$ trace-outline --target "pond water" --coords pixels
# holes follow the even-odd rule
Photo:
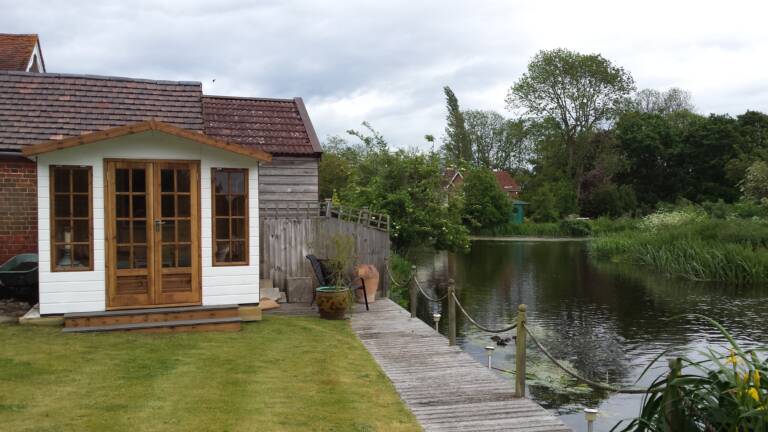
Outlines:
[[[444,282],[451,278],[455,280],[458,299],[480,324],[497,328],[513,322],[520,303],[527,304],[529,325],[545,347],[584,376],[614,385],[647,387],[654,379],[668,370],[666,359],[685,353],[693,357],[702,349],[726,346],[725,338],[711,325],[691,317],[669,319],[682,314],[700,313],[718,320],[746,347],[768,345],[768,286],[740,287],[686,281],[657,274],[648,269],[592,261],[588,256],[586,243],[574,241],[513,241],[473,241],[471,252],[464,254],[424,251],[416,255],[417,277],[433,294],[443,294]],[[544,406],[556,411],[574,431],[587,431],[582,408],[598,408],[600,412],[595,431],[607,431],[620,420],[637,416],[643,396],[611,394],[578,386],[555,368],[529,343],[528,373],[529,396]],[[484,347],[492,343],[489,335],[473,326],[457,312],[458,344],[480,362],[487,362]],[[496,347],[493,357],[494,366],[514,371],[514,342],[505,347]],[[419,305],[419,317],[432,325],[432,313],[445,311],[446,304],[430,304],[421,297]],[[664,350],[670,350],[642,377],[643,370]],[[514,387],[514,375],[498,372],[510,380],[510,392]],[[440,332],[446,334],[447,319],[441,319]]]

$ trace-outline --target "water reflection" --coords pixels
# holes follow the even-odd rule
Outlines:
[[[429,290],[440,296],[448,279],[454,278],[459,299],[470,314],[479,322],[492,327],[500,327],[513,321],[520,303],[527,304],[530,325],[543,344],[558,358],[566,361],[582,375],[601,381],[624,386],[636,385],[647,386],[666,366],[665,360],[644,377],[640,378],[643,369],[662,352],[669,350],[668,356],[724,344],[725,340],[717,331],[706,323],[690,317],[671,319],[682,314],[697,313],[709,316],[722,322],[746,348],[768,343],[768,335],[761,324],[768,315],[768,287],[743,287],[689,282],[652,273],[647,270],[607,263],[594,263],[588,258],[584,242],[509,242],[475,241],[469,254],[453,254],[424,251],[416,257],[419,278]],[[549,366],[533,346],[529,346],[529,369],[535,376],[529,388],[530,395],[545,406],[556,410],[574,430],[586,430],[581,408],[599,406],[601,414],[596,430],[609,430],[619,419],[637,415],[642,396],[615,395],[583,389],[573,391],[574,384]],[[484,346],[490,344],[489,335],[473,327],[459,315],[457,330],[459,345],[481,362],[485,362]],[[496,348],[494,363],[500,367],[514,370],[514,346]],[[419,305],[419,317],[431,324],[431,314],[446,307],[421,301]],[[447,321],[441,320],[441,331],[445,332]]]

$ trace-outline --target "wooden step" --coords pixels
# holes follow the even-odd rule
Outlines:
[[[85,332],[89,333],[98,332],[123,331],[130,332],[155,333],[172,332],[194,332],[217,331],[239,331],[241,328],[241,319],[237,317],[219,318],[163,321],[161,321],[93,326],[67,327],[61,330],[66,333],[79,332]]]
[[[239,317],[238,305],[218,305],[216,306],[199,306],[135,309],[82,313],[72,313],[64,315],[64,328],[97,327],[145,323],[217,319]]]

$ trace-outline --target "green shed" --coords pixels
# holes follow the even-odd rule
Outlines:
[[[524,222],[525,212],[525,207],[529,203],[519,200],[513,200],[512,204],[513,206],[512,211],[511,220],[513,224],[521,224]]]

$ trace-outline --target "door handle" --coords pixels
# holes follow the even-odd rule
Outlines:
[[[162,225],[166,223],[165,222],[160,220],[156,220],[154,223],[155,228],[155,232],[158,232],[159,234]]]

